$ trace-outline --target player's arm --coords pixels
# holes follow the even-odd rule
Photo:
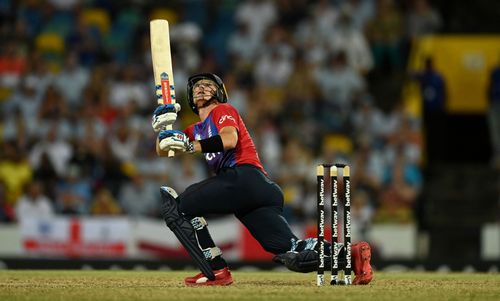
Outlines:
[[[223,152],[221,151],[232,149],[236,147],[238,140],[238,133],[236,128],[232,126],[227,126],[222,128],[219,134],[206,139],[191,141],[185,133],[175,130],[164,130],[159,133],[156,143],[156,151],[159,156],[168,156],[168,151],[173,150],[191,153],[195,152],[210,153]]]
[[[213,152],[221,152],[219,151],[234,149],[238,142],[238,132],[236,128],[232,126],[225,126],[220,130],[219,135],[214,136],[200,141],[193,141],[194,149],[195,152],[206,152],[204,153]]]

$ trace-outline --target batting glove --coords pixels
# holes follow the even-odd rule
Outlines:
[[[152,127],[155,132],[158,132],[165,128],[166,126],[171,125],[176,121],[177,115],[181,108],[179,104],[175,103],[176,104],[163,104],[158,106],[153,113],[152,120]]]
[[[177,151],[181,151],[189,153],[194,153],[194,146],[192,142],[190,142],[188,137],[182,131],[174,130],[161,130],[158,137],[159,141],[159,146],[162,151],[167,151],[172,150]]]

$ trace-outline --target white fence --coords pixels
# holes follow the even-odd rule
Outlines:
[[[86,257],[129,258],[173,258],[186,256],[185,252],[171,231],[167,229],[163,221],[146,219],[112,218],[72,218],[59,217],[48,220],[30,220],[18,224],[0,225],[0,256],[13,256],[42,257],[53,256],[73,258]],[[267,258],[271,255],[264,252],[234,216],[213,220],[209,220],[209,229],[215,241],[223,250],[225,257],[229,260],[242,260]],[[417,231],[415,225],[374,225],[367,234],[368,241],[377,249],[382,259],[414,259],[419,256],[422,245],[418,243]],[[500,223],[485,225],[481,232],[481,260],[500,260]],[[308,227],[294,226],[293,230],[300,237],[304,237],[313,224]],[[354,224],[353,231],[353,243],[360,239],[358,230]]]

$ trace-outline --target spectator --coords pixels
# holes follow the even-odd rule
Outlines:
[[[32,2],[28,1],[19,5],[18,12],[18,18],[17,23],[18,23],[16,27],[21,27],[26,33],[27,37],[33,39],[39,32],[42,26],[43,19],[42,10],[43,3],[38,2],[34,1]]]
[[[31,134],[29,131],[28,126],[24,120],[19,109],[16,108],[7,118],[6,114],[2,114],[0,107],[0,129],[1,127],[0,139],[6,140],[11,140],[16,142],[17,146],[23,149],[27,149],[30,147],[28,145]],[[34,126],[35,122],[32,123]]]
[[[393,0],[377,0],[376,14],[375,17],[366,24],[366,34],[371,45],[374,59],[375,67],[378,71],[382,71],[391,72],[400,70],[402,63],[400,44],[403,36],[403,24],[402,17],[396,8]]]
[[[26,57],[19,44],[13,40],[11,41],[3,41],[0,50],[0,86],[5,87],[13,88],[18,85],[21,79],[21,76],[24,72],[27,66]]]
[[[54,214],[52,202],[48,197],[44,195],[43,191],[43,187],[40,181],[34,181],[29,183],[26,187],[25,192],[16,203],[15,208],[16,216],[19,221],[26,219],[47,218],[51,218]]]
[[[247,23],[241,23],[237,25],[237,30],[230,35],[228,42],[228,50],[229,54],[239,60],[242,60],[246,65],[251,64],[252,61],[257,52],[259,41],[256,41],[254,36],[250,36],[248,25]]]
[[[68,164],[72,156],[73,150],[70,144],[59,136],[59,123],[55,123],[51,125],[45,138],[39,141],[34,146],[30,154],[30,162],[35,169],[38,169],[41,165],[44,153],[48,158],[58,177],[62,177],[67,170]]]
[[[283,156],[282,163],[277,172],[277,183],[283,188],[284,200],[283,216],[290,222],[297,222],[296,217],[303,217],[302,206],[303,199],[305,195],[304,182],[310,170],[307,157],[307,153],[299,140],[295,139],[291,139],[286,144],[283,150]]]
[[[417,124],[408,114],[403,111],[400,111],[398,126],[391,133],[386,136],[385,154],[388,161],[393,162],[396,157],[396,154],[398,150],[403,153],[405,160],[416,165],[420,165],[422,156],[421,150],[422,146],[422,138],[419,129],[420,124]]]
[[[29,60],[28,68],[25,74],[25,79],[32,85],[36,92],[36,95],[41,98],[45,94],[47,89],[54,81],[54,74],[50,72],[48,64],[41,55],[37,54],[32,54]]]
[[[103,138],[107,131],[107,127],[103,120],[99,118],[97,108],[89,101],[84,101],[81,108],[79,110],[79,116],[75,119],[73,124],[74,134],[76,139],[83,140],[82,143],[89,141],[97,140]]]
[[[440,29],[442,22],[441,17],[437,11],[430,6],[427,0],[413,0],[411,3],[411,7],[408,14],[406,18],[407,22],[407,32],[410,38],[414,38],[423,35],[436,33]]]
[[[101,102],[102,98],[108,95],[108,89],[107,89],[109,82],[107,79],[108,75],[111,71],[104,66],[97,66],[93,68],[92,67],[88,84],[83,89],[81,97],[82,98],[81,102],[85,105],[93,107],[97,107]]]
[[[290,59],[280,54],[278,49],[272,49],[269,53],[261,57],[257,62],[255,68],[255,73],[254,77],[256,78],[260,85],[265,86],[277,88],[283,87],[287,81],[292,72],[292,63]]]
[[[26,76],[21,81],[19,86],[5,102],[4,112],[8,122],[12,121],[18,114],[29,133],[31,134],[36,131],[38,125],[37,120],[38,113],[42,102],[42,94],[37,87],[37,83],[35,78],[31,76]],[[16,137],[18,133],[13,131],[10,138]]]
[[[321,44],[325,44],[330,38],[332,32],[336,26],[338,18],[338,11],[337,7],[333,6],[330,1],[326,0],[318,0],[312,8],[312,18],[314,25],[314,30],[313,34],[319,36]]]
[[[15,213],[13,207],[7,202],[5,185],[1,182],[0,183],[0,223],[6,223],[13,222],[15,219]]]
[[[170,179],[173,183],[175,188],[180,190],[185,189],[189,186],[189,183],[194,183],[191,181],[202,181],[207,172],[203,161],[198,157],[191,157],[185,156],[180,162],[176,162],[171,165],[172,169],[179,171],[175,176]]]
[[[85,68],[80,65],[78,59],[76,52],[72,52],[67,55],[64,67],[62,71],[56,76],[55,81],[55,86],[62,95],[67,102],[70,107],[74,109],[79,108],[81,104],[81,98],[82,92],[85,87],[89,81],[89,71]]]
[[[287,39],[287,34],[283,27],[279,26],[275,26],[268,32],[264,46],[261,49],[255,65],[254,73],[254,77],[259,85],[263,87],[277,88],[281,88],[285,85],[293,71],[293,64],[294,50],[288,42]]]
[[[308,1],[276,1],[277,11],[279,15],[279,23],[286,27],[288,31],[293,30],[294,27],[306,17],[308,9],[308,5],[309,5]]]
[[[409,162],[405,159],[404,153],[401,148],[397,151],[395,161],[387,166],[384,174],[383,185],[380,196],[380,206],[378,210],[376,218],[378,222],[397,222],[408,223],[413,221],[413,207],[422,186],[422,175],[416,165]]]
[[[119,111],[110,101],[108,88],[103,88],[100,92],[97,102],[97,111],[96,113],[101,122],[107,126],[108,128],[112,126],[117,119],[119,115]]]
[[[99,161],[100,157],[103,152],[104,144],[105,141],[103,137],[105,129],[101,128],[102,124],[98,124],[97,119],[87,119],[81,123],[82,132],[80,133],[77,126],[76,134],[72,143],[72,156],[69,164],[78,166],[80,170],[80,177],[87,178],[92,181],[99,175]]]
[[[354,23],[353,23],[351,14],[347,11],[342,11],[339,17],[337,24],[332,32],[332,37],[329,42],[329,46],[332,52],[334,53],[342,51],[347,54],[347,60],[349,65],[361,74],[365,74],[371,70],[373,66],[373,61],[372,54],[370,51],[368,43],[361,30],[355,27]]]
[[[254,128],[255,132],[257,138],[255,142],[260,154],[262,162],[268,172],[270,176],[275,176],[281,164],[282,148],[283,147],[280,140],[280,134],[277,127],[270,118],[261,118]]]
[[[491,141],[493,148],[493,164],[500,170],[500,63],[493,70],[490,75],[488,91],[489,105],[489,120]]]
[[[75,194],[70,191],[63,191],[59,196],[57,200],[57,213],[64,215],[83,215],[85,212],[84,204],[82,200]]]
[[[126,124],[126,120],[119,119],[115,124],[114,130],[108,139],[109,139],[109,145],[110,149],[115,157],[120,161],[125,162],[132,162],[136,156],[137,151],[139,142],[137,133]]]
[[[242,116],[246,116],[249,106],[249,89],[250,91],[249,83],[239,74],[235,72],[230,72],[226,74],[224,80],[227,91],[231,91],[231,104],[239,111]]]
[[[110,146],[109,141],[104,140],[102,143],[102,147],[100,147],[98,155],[98,160],[96,166],[96,172],[94,176],[95,181],[97,186],[106,188],[112,195],[114,197],[118,196],[118,192],[119,192],[123,183],[128,180],[127,176],[124,162],[120,161],[114,154],[111,150]]]
[[[39,109],[38,116],[39,120],[44,121],[52,121],[61,119],[67,117],[69,112],[67,106],[66,101],[61,93],[56,89],[54,85],[50,85],[47,89],[45,95],[44,95]]]
[[[248,27],[251,41],[261,42],[268,28],[276,21],[278,17],[274,1],[262,0],[246,0],[236,8],[235,19],[239,24],[244,24]]]
[[[314,149],[318,147],[317,134],[319,130],[319,126],[315,116],[318,110],[319,89],[314,77],[314,73],[312,64],[308,64],[303,55],[298,55],[295,59],[295,69],[288,81],[285,87],[284,96],[284,102],[278,116],[279,120],[279,133],[284,139],[291,138],[299,138],[305,146],[310,149]],[[268,138],[272,138],[271,133],[264,133]],[[272,147],[272,145],[263,145],[265,148]],[[280,148],[273,148],[281,153]],[[269,124],[266,128],[273,129]],[[274,160],[274,164],[280,161]]]
[[[175,25],[171,30],[172,55],[173,63],[176,67],[175,74],[176,84],[187,82],[190,73],[200,65],[201,58],[201,54],[198,50],[203,37],[203,32],[201,27],[194,22],[184,22]],[[148,43],[145,48],[145,51],[150,52],[149,48],[150,48]],[[149,35],[146,34],[147,39],[149,42]],[[150,59],[148,63],[152,63]],[[181,78],[181,82],[177,80]]]
[[[386,125],[386,120],[382,111],[373,103],[374,101],[369,94],[360,94],[356,99],[356,105],[351,115],[351,123],[353,128],[353,132],[356,140],[365,140],[372,147],[381,147],[383,142],[382,141]]]
[[[296,46],[303,54],[305,60],[310,63],[318,63],[323,61],[328,54],[326,48],[322,39],[316,34],[316,30],[314,20],[312,16],[310,16],[299,23],[293,34],[293,41]]]
[[[98,30],[85,22],[85,21],[81,14],[76,21],[76,28],[67,35],[65,41],[66,46],[69,51],[76,51],[77,54],[82,65],[86,67],[90,67],[94,65],[100,61],[100,56],[102,56],[100,49],[101,42]]]
[[[411,77],[419,82],[422,100],[423,114],[423,123],[426,139],[425,143],[427,156],[430,162],[438,158],[443,158],[446,156],[442,144],[442,140],[446,134],[446,96],[447,98],[445,78],[434,68],[433,58],[428,57],[425,61],[425,67],[423,71],[411,74]]]
[[[148,217],[155,218],[159,217],[159,210],[160,206],[159,201],[158,186],[153,182],[146,182],[140,174],[135,174],[130,181],[123,184],[119,193],[119,201],[124,213],[132,217]]]
[[[352,213],[352,223],[358,225],[360,234],[360,238],[364,240],[369,240],[368,232],[372,225],[373,218],[375,213],[375,209],[369,195],[366,191],[362,190],[354,190],[352,197],[352,203],[351,207]]]
[[[352,108],[352,102],[356,94],[362,92],[365,88],[365,83],[363,78],[351,67],[347,63],[347,58],[345,52],[341,51],[331,57],[325,67],[318,70],[315,75],[315,79],[320,89],[322,97],[325,103],[325,107],[323,108],[322,112],[327,115],[325,121],[330,123],[329,127],[339,129],[343,128],[343,124]],[[338,114],[337,120],[332,118],[333,113]],[[336,120],[337,124],[332,123]]]
[[[39,179],[42,184],[45,194],[51,199],[56,199],[56,188],[57,184],[61,178],[57,173],[54,166],[46,152],[42,152],[40,159],[39,164],[34,171],[34,178]]]
[[[155,142],[153,135],[145,135],[141,137],[138,157],[134,159],[134,165],[137,171],[146,181],[156,183],[158,187],[171,180],[177,179],[177,175],[170,178],[169,171],[176,170],[177,164],[176,160],[165,160],[162,158],[157,156],[155,150],[155,145],[151,142]]]
[[[139,108],[146,109],[150,106],[151,100],[143,84],[137,80],[138,73],[138,66],[130,65],[124,67],[119,71],[119,75],[118,79],[112,82],[110,88],[110,99],[111,105],[117,108],[124,106],[129,102],[135,102]]]
[[[80,215],[88,213],[90,208],[92,195],[92,184],[85,174],[83,174],[80,167],[77,164],[73,163],[69,166],[68,171],[62,181],[58,183],[56,191],[56,206],[57,212],[64,214]]]
[[[363,31],[367,22],[372,19],[375,13],[374,0],[346,0],[342,9],[348,12],[352,15],[352,20],[353,24],[358,30]]]
[[[113,197],[109,190],[105,188],[101,188],[96,191],[90,210],[91,215],[99,216],[101,215],[105,216],[118,215],[122,213],[122,211],[117,201]]]
[[[0,160],[0,182],[5,184],[7,203],[11,204],[15,204],[15,203],[21,195],[23,191],[23,187],[32,180],[33,172],[33,168],[29,163],[22,150],[19,148],[14,140],[11,140],[3,142],[3,153]]]
[[[359,138],[357,151],[352,155],[353,159],[351,171],[351,175],[352,207],[353,214],[355,221],[359,223],[361,236],[365,237],[372,224],[372,221],[377,209],[379,200],[378,199],[381,189],[385,166],[385,162],[381,153],[378,149],[372,147],[368,139]]]
[[[363,197],[369,202],[366,204],[375,208],[377,205],[377,197],[379,194],[383,180],[386,165],[386,161],[380,151],[371,147],[368,140],[360,139],[357,151],[353,157],[352,168],[352,191],[360,190],[367,194]]]

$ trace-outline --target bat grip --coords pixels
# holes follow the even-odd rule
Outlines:
[[[169,150],[167,155],[169,158],[174,157],[175,153],[173,150]],[[166,130],[171,130],[173,129],[172,125],[168,125],[167,127],[166,125]]]

